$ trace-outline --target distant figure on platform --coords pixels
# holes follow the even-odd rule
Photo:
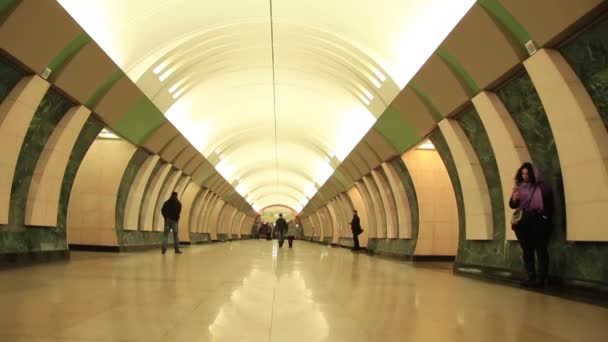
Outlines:
[[[358,237],[363,231],[360,224],[360,219],[359,219],[357,210],[353,210],[353,217],[351,222],[350,222],[354,245],[353,246],[353,251],[358,251],[360,248],[359,239]]]
[[[279,246],[280,249],[283,246],[285,234],[286,234],[288,227],[286,220],[283,218],[282,214],[279,214],[279,218],[276,220],[275,227],[275,231],[277,235]]]
[[[295,222],[291,221],[288,226],[287,232],[287,236],[289,248],[292,248],[293,246],[293,242],[297,233],[297,224],[296,226]]]
[[[174,249],[176,254],[180,254],[182,253],[179,248],[178,229],[178,223],[180,216],[182,207],[180,202],[177,197],[178,196],[177,192],[173,192],[170,197],[163,205],[161,211],[163,217],[165,221],[164,227],[164,231],[162,241],[162,254],[165,254],[166,250],[169,231],[171,230],[173,231]]]

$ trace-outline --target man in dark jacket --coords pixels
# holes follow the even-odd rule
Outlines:
[[[278,218],[275,224],[275,230],[276,230],[280,249],[283,246],[285,233],[287,232],[288,226],[286,221],[283,217],[282,214],[279,214],[279,220]]]
[[[167,243],[169,231],[172,230],[173,232],[174,244],[174,249],[176,254],[180,254],[182,253],[179,248],[178,229],[178,222],[180,217],[181,211],[181,204],[177,197],[178,196],[177,192],[173,192],[168,200],[164,203],[162,207],[161,212],[165,221],[163,238],[162,241],[162,254],[165,254],[166,250]]]
[[[353,245],[353,251],[356,251],[360,249],[359,241],[358,237],[363,231],[361,228],[360,221],[357,210],[353,210],[353,217],[351,223],[350,221],[353,238],[354,247]]]

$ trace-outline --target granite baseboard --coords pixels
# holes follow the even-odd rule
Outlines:
[[[118,246],[112,246],[90,245],[70,244],[68,248],[72,251],[84,251],[105,252],[112,252],[117,253],[121,251],[121,248]]]
[[[550,276],[548,282],[548,286],[542,289],[529,289],[549,295],[587,303],[604,307],[608,307],[608,284],[585,280],[563,278]],[[519,283],[526,277],[524,271],[516,271],[491,267],[475,265],[461,264],[455,263],[453,269],[454,273],[463,276],[485,281],[511,286],[520,287]]]
[[[61,261],[68,261],[70,257],[70,253],[69,250],[58,250],[56,251],[44,251],[34,252],[10,253],[0,254],[0,268],[26,266],[43,263]]]

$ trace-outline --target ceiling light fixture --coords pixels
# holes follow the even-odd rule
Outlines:
[[[278,193],[279,174],[278,169],[278,143],[277,128],[276,93],[276,79],[275,62],[274,39],[273,11],[273,7],[272,0],[269,0],[270,22],[271,53],[272,61],[272,70],[273,92],[273,104],[274,126],[275,148],[275,157],[276,179],[276,188]]]

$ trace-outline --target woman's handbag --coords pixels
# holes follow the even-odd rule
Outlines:
[[[528,209],[529,204],[532,199],[537,188],[537,186],[535,186],[526,204],[515,210],[512,215],[511,221],[512,229],[515,230],[527,226],[531,222],[540,214],[536,211]]]

